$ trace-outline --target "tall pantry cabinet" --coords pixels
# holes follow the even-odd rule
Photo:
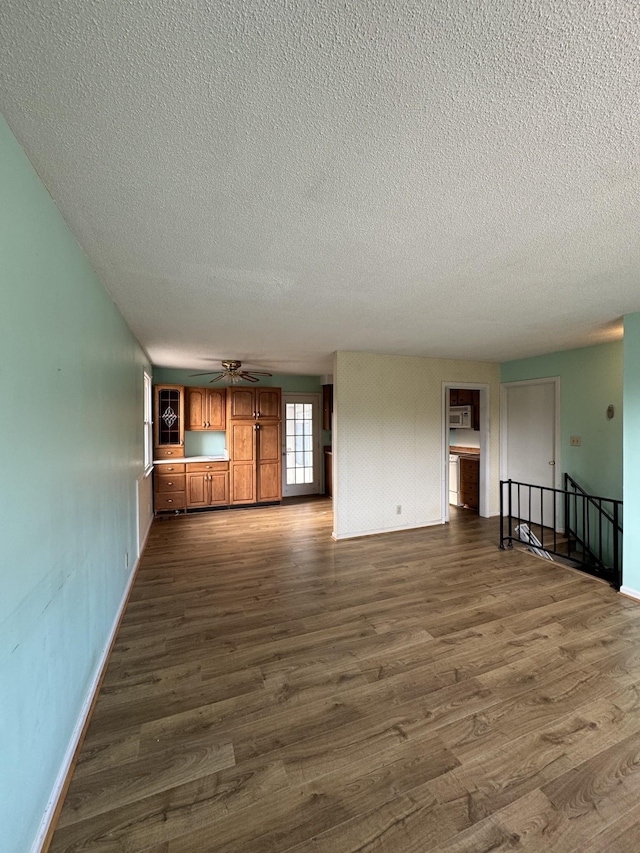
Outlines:
[[[227,443],[230,460],[230,505],[276,502],[282,500],[281,447],[281,388],[253,388],[232,386],[227,389]]]

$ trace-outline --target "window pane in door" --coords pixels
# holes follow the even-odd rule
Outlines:
[[[304,403],[287,404],[286,409],[285,461],[286,467],[286,485],[313,483],[313,425],[312,404]]]

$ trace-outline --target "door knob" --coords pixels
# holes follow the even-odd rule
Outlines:
[[[550,460],[548,464],[552,466],[555,466],[555,460]]]

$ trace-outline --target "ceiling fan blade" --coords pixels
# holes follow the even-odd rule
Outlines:
[[[274,374],[255,370],[251,370],[247,372],[253,374],[251,375],[262,376],[270,377]]]
[[[210,375],[216,371],[208,371],[206,372],[198,373],[188,375],[191,377],[195,377],[207,375]]]
[[[225,372],[221,372],[215,376],[210,380],[209,381],[210,383],[215,382],[224,377],[227,375]]]
[[[244,380],[252,382],[258,382],[259,380],[258,378],[247,373],[242,372],[240,375],[242,380]]]

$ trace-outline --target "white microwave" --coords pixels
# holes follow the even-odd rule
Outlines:
[[[469,429],[473,428],[472,406],[468,405],[464,406],[453,406],[449,408],[449,428],[454,428],[458,429],[462,428]]]

